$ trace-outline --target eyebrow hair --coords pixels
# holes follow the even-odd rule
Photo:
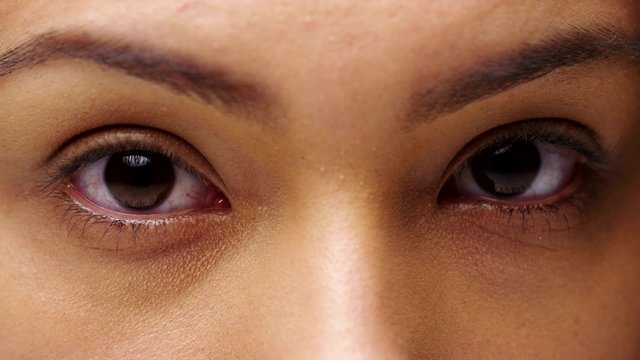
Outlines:
[[[76,58],[91,61],[142,79],[161,84],[183,94],[195,96],[209,103],[229,109],[249,113],[258,108],[266,108],[273,102],[267,91],[221,69],[205,68],[186,58],[159,52],[153,49],[116,40],[107,40],[93,37],[84,32],[48,32],[37,36],[0,55],[0,77],[19,70],[62,58]],[[640,64],[640,38],[632,36],[613,26],[590,26],[582,28],[572,27],[538,43],[525,44],[514,51],[477,64],[460,75],[448,78],[432,87],[419,92],[411,98],[412,110],[409,115],[413,122],[428,122],[446,114],[462,109],[470,103],[484,99],[544,76],[560,68],[574,66],[598,60],[626,58]]]
[[[119,70],[129,75],[166,86],[179,93],[197,97],[208,103],[233,111],[241,110],[246,112],[260,108],[266,108],[270,103],[270,98],[266,91],[220,69],[205,68],[186,58],[164,53],[142,46],[137,46],[116,40],[107,40],[90,36],[84,32],[48,32],[37,36],[0,55],[0,77],[22,69],[32,67],[47,62],[67,58],[87,60],[110,68]]]
[[[515,87],[542,77],[558,69],[580,65],[595,61],[619,59],[628,59],[640,66],[640,37],[634,37],[612,26],[590,26],[585,28],[572,27],[540,42],[527,44],[514,51],[474,65],[471,69],[417,93],[411,100],[412,109],[411,114],[412,123],[429,122],[439,117],[459,110],[474,102],[485,99]]]

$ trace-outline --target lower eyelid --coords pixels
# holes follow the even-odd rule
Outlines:
[[[456,213],[455,217],[458,224],[456,228],[471,232],[475,231],[476,236],[480,236],[479,231],[491,237],[523,243],[547,249],[560,249],[572,246],[570,235],[583,224],[584,217],[581,203],[576,200],[568,200],[555,205],[521,206],[495,205],[480,203],[473,204],[469,203],[451,207],[447,209]]]
[[[43,196],[49,202],[57,220],[62,226],[52,230],[64,232],[58,238],[65,238],[73,245],[135,257],[181,247],[199,241],[224,244],[233,237],[235,218],[231,216],[231,208],[226,196],[216,184],[223,183],[208,160],[186,142],[170,134],[146,128],[107,128],[90,131],[86,136],[81,134],[58,150],[42,167],[42,177],[35,191]],[[122,207],[104,206],[113,203],[104,184],[104,175],[102,171],[109,157],[114,153],[131,151],[155,152],[171,160],[181,179],[178,187],[174,189],[183,199],[145,213],[134,214],[124,211]],[[99,202],[84,195],[81,190],[93,187],[93,194],[102,196]],[[78,181],[76,174],[87,169],[91,178],[84,176],[85,182]]]
[[[227,210],[226,202],[221,201],[227,198],[213,185],[173,163],[174,181],[169,193],[165,195],[156,207],[149,209],[129,209],[116,198],[107,184],[105,176],[106,167],[111,158],[107,156],[79,169],[72,174],[64,190],[71,197],[98,214],[103,214],[120,219],[129,219],[166,218],[201,209],[212,209],[223,212]]]
[[[114,217],[97,212],[75,198],[70,197],[66,191],[58,190],[50,195],[57,202],[56,215],[60,219],[60,223],[66,225],[61,229],[66,232],[66,237],[79,246],[102,251],[112,251],[121,256],[146,257],[159,252],[184,246],[195,241],[211,241],[223,243],[229,240],[230,236],[232,218],[224,214],[204,210],[187,212],[162,218],[155,216],[138,216],[134,218]]]
[[[561,249],[581,245],[579,240],[589,237],[579,235],[588,228],[599,206],[604,189],[608,188],[608,180],[607,173],[612,169],[585,167],[581,175],[581,180],[575,184],[574,188],[566,190],[565,196],[553,200],[546,204],[501,204],[473,201],[462,203],[445,204],[443,210],[456,218],[460,228],[482,230],[490,237],[525,243],[548,249]]]
[[[205,198],[199,201],[201,205],[208,201],[210,202],[210,206],[205,207],[191,208],[180,211],[176,211],[168,206],[164,209],[155,209],[151,211],[143,213],[128,213],[124,210],[120,211],[106,208],[90,200],[71,184],[63,184],[64,190],[59,191],[62,196],[56,196],[59,198],[68,198],[67,202],[80,209],[104,221],[110,221],[115,223],[150,224],[173,220],[182,217],[197,213],[206,214],[217,217],[226,217],[230,212],[226,203],[216,203],[214,198],[216,194],[219,194],[216,189],[211,189],[211,194],[202,194]]]

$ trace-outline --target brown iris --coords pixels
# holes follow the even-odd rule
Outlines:
[[[157,153],[141,151],[134,151],[130,152],[120,152],[112,155],[108,161],[104,173],[104,181],[111,194],[123,207],[134,210],[148,210],[158,206],[167,198],[175,184],[175,171],[172,161],[167,157]]]
[[[518,196],[525,192],[531,185],[536,178],[541,168],[541,157],[537,146],[534,142],[520,141],[498,145],[489,148],[477,155],[470,161],[470,165],[472,173],[479,186],[488,193],[494,195],[504,197]]]

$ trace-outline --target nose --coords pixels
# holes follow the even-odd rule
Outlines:
[[[265,341],[278,343],[278,357],[313,359],[393,359],[404,358],[394,336],[395,331],[382,299],[385,286],[383,266],[385,254],[386,234],[380,220],[380,212],[371,206],[371,198],[363,194],[347,190],[333,189],[308,193],[296,199],[289,213],[283,216],[280,233],[271,245],[274,258],[268,283],[263,284],[270,304],[275,304],[275,308],[268,309],[269,337]]]

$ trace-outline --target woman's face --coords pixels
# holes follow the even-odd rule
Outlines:
[[[640,168],[637,161],[640,140],[639,5],[635,0],[565,1],[288,1],[284,0],[32,1],[3,0],[0,13],[0,357],[97,358],[435,358],[632,359],[640,355]]]

